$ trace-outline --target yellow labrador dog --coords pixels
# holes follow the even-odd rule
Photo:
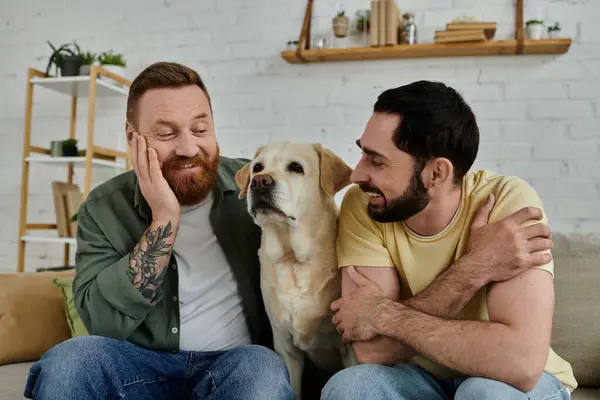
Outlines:
[[[272,325],[275,351],[282,357],[289,371],[291,383],[297,399],[301,399],[301,382],[306,354],[326,377],[345,367],[355,364],[355,356],[350,345],[345,345],[332,322],[331,303],[341,296],[341,276],[337,267],[336,246],[338,210],[333,196],[350,183],[351,168],[340,158],[319,144],[280,142],[259,147],[252,161],[243,167],[236,175],[236,181],[240,189],[240,199],[247,195],[248,211],[262,231],[261,246],[259,250],[259,257],[261,264],[261,289],[267,313]]]

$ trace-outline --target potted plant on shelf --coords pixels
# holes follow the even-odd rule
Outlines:
[[[101,53],[98,57],[98,61],[101,66],[108,71],[123,77],[125,72],[126,62],[125,62],[122,54],[115,54],[111,49],[110,51]]]
[[[51,141],[50,149],[50,153],[51,157],[73,157],[78,156],[77,139],[67,139],[65,140],[55,140]]]
[[[561,32],[561,28],[559,22],[555,22],[554,25],[548,27],[548,30],[547,28],[549,38],[554,39],[560,37]]]
[[[360,32],[361,33],[368,33],[370,30],[370,10],[366,9],[362,10],[358,10],[356,13],[356,18],[355,23],[356,31]]]
[[[88,75],[90,74],[91,66],[92,65],[96,62],[96,58],[97,58],[96,54],[89,51],[87,51],[82,54],[83,60],[83,64],[80,69],[80,75]]]
[[[540,20],[528,20],[526,23],[526,27],[529,39],[537,40],[541,39],[544,31],[544,22]]]
[[[332,19],[333,25],[334,35],[339,38],[343,38],[347,36],[349,25],[349,18],[345,14],[345,10],[341,10],[337,12],[337,16]]]
[[[60,76],[76,76],[80,74],[80,69],[83,63],[83,57],[79,47],[75,41],[71,43],[64,44],[57,48],[49,41],[47,41],[53,52],[50,56],[46,70],[46,76],[49,76],[50,69],[54,64],[55,70],[55,75],[58,76],[58,72],[60,69]]]

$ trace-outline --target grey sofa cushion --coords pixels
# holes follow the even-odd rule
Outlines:
[[[600,387],[600,235],[582,235],[574,234],[567,236],[559,234],[553,234],[554,243],[553,256],[555,264],[555,282],[556,302],[553,329],[552,348],[560,356],[571,363],[578,385],[586,387]]]
[[[598,389],[594,388],[577,388],[572,394],[572,399],[575,400],[599,400],[600,398],[600,392]]]
[[[5,400],[13,400],[18,399],[20,400],[25,398],[23,394],[30,367],[33,365],[33,362],[25,362],[21,363],[11,364],[0,366],[0,399]]]

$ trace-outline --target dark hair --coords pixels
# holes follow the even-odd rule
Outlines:
[[[399,114],[401,118],[400,124],[394,133],[393,140],[396,146],[413,157],[417,165],[423,167],[426,162],[434,158],[441,157],[447,158],[454,165],[454,183],[459,184],[474,162],[477,155],[479,143],[479,132],[475,116],[471,109],[456,90],[441,83],[428,81],[419,81],[384,91],[378,98],[374,106],[374,112]]]
[[[189,85],[196,85],[200,87],[207,97],[210,105],[210,97],[206,88],[202,80],[197,72],[183,65],[172,62],[156,62],[143,70],[133,81],[129,89],[126,116],[129,121],[137,126],[136,115],[136,107],[139,100],[147,90],[159,88],[181,87]]]

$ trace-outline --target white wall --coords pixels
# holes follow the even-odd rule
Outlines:
[[[128,62],[127,75],[131,79],[145,66],[159,60],[180,61],[200,71],[215,102],[215,116],[221,148],[226,155],[251,157],[256,146],[267,141],[286,139],[323,142],[353,165],[360,156],[353,142],[360,135],[378,92],[419,79],[441,80],[462,92],[477,114],[483,138],[476,168],[489,168],[502,173],[520,175],[534,185],[543,198],[554,231],[600,231],[600,164],[598,160],[600,129],[600,26],[595,22],[600,14],[600,0],[580,0],[526,1],[526,17],[562,22],[564,33],[574,39],[569,53],[559,56],[487,57],[405,60],[289,65],[278,56],[288,40],[297,38],[306,2],[298,0],[78,0],[0,0],[0,137],[0,208],[3,218],[0,240],[0,270],[15,270],[16,263],[24,107],[27,67],[44,70],[50,53],[46,40],[59,44],[76,39],[83,48],[98,52],[109,49],[124,53]],[[432,41],[434,29],[443,29],[445,23],[466,12],[500,24],[495,38],[513,38],[514,15],[511,0],[398,0],[402,12],[411,11],[417,14],[420,42]],[[69,98],[36,88],[32,144],[48,147],[50,140],[68,137]],[[31,169],[29,222],[52,222],[54,213],[49,180],[65,178],[66,168],[35,166]],[[112,147],[122,133],[125,100],[98,102],[96,132],[100,145]],[[62,263],[62,246],[29,244],[27,270]],[[330,20],[336,10],[336,3],[317,0],[312,32],[330,35]],[[77,132],[81,145],[85,145],[87,102],[80,99]],[[344,3],[348,15],[353,16],[356,9],[368,7],[367,0],[349,0]]]

